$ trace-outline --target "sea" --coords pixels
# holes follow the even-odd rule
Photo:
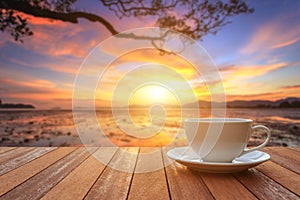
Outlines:
[[[77,111],[67,110],[0,110],[0,146],[121,146],[166,146],[170,145],[175,146],[183,146],[188,144],[182,123],[184,119],[192,117],[210,117],[216,114],[209,109],[202,109],[198,110],[190,109],[183,110],[177,109],[170,108],[166,109],[129,109],[131,110],[119,109],[113,111],[109,109],[97,109],[97,111],[75,110]],[[253,125],[261,124],[270,128],[272,132],[272,137],[268,145],[271,146],[300,146],[300,108],[239,108],[230,108],[226,110],[226,117],[253,119]],[[263,133],[256,132],[252,134],[249,142],[249,146],[253,146],[261,143],[264,139]]]

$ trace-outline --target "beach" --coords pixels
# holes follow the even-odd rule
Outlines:
[[[81,111],[82,119],[76,129],[73,119],[73,115],[72,110],[0,110],[0,146],[93,146],[91,145],[102,146],[164,146],[168,145],[179,146],[183,146],[188,145],[186,137],[183,129],[182,120],[189,116],[180,116],[179,110],[168,110],[163,126],[162,128],[155,120],[151,121],[151,116],[144,110],[138,110],[131,112],[131,122],[124,113],[124,117],[121,113],[116,119],[109,110],[98,110],[95,115],[91,112]],[[257,109],[233,108],[227,110],[226,117],[231,117],[248,118],[254,120],[254,125],[261,124],[270,128],[272,132],[272,137],[267,146],[300,146],[300,109]],[[264,140],[264,135],[258,132],[254,132],[251,137],[248,146],[256,146]],[[148,137],[139,138],[127,133],[123,130],[137,130],[140,134]],[[87,134],[98,134],[100,126],[103,135],[91,136],[98,139],[86,140],[86,138],[91,137]],[[201,117],[209,117],[209,110],[201,109]],[[93,116],[97,116],[97,123],[91,125],[89,121]],[[147,135],[147,131],[154,131],[155,133]],[[152,116],[152,119],[158,118],[162,116]]]

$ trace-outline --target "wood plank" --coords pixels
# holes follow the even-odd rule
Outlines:
[[[205,184],[206,184],[212,195],[213,195],[215,199],[225,199],[223,200],[232,199],[238,199],[236,200],[244,199],[258,199],[237,180],[230,174],[212,174],[198,173],[202,179]]]
[[[15,187],[24,182],[31,177],[35,175],[43,170],[60,159],[76,149],[75,147],[61,147],[57,149],[32,161],[18,168],[0,176],[0,196],[4,194]]]
[[[158,200],[169,199],[169,194],[167,185],[161,151],[161,148],[141,147],[139,153],[136,167],[129,193],[128,199],[147,199],[151,200],[153,199]]]
[[[43,196],[53,187],[58,183],[90,155],[90,153],[84,148],[79,148],[65,157],[55,163],[43,171],[34,176],[28,180],[7,193],[2,196],[1,195],[1,199],[12,199],[16,200],[20,199],[29,199],[33,200],[35,199],[39,199]]]
[[[124,147],[124,148],[119,149],[112,159],[108,166],[106,167],[101,175],[88,193],[85,199],[126,199],[129,188],[134,170],[139,149],[138,147],[127,147],[129,148]],[[123,171],[115,170],[122,167]]]
[[[300,152],[300,146],[296,146],[292,147],[287,147],[293,150],[295,150],[299,152]]]
[[[14,149],[18,147],[0,147],[0,154]]]
[[[271,156],[271,160],[276,163],[286,168],[299,174],[300,174],[300,152],[295,151],[285,147],[268,147],[263,149],[265,152],[270,154]]]
[[[300,165],[300,152],[293,148],[269,147],[264,150],[270,154],[272,160],[262,164],[253,169],[237,174],[207,174],[192,172],[184,166],[177,163],[172,163],[168,166],[169,160],[164,152],[159,151],[148,157],[142,155],[157,148],[140,148],[141,155],[137,155],[139,148],[125,148],[130,154],[119,151],[115,154],[105,146],[94,153],[101,157],[107,158],[106,162],[110,162],[108,166],[99,162],[83,148],[74,148],[66,147],[47,152],[44,148],[34,148],[22,147],[5,151],[0,154],[0,159],[5,160],[0,167],[0,194],[0,199],[55,199],[89,199],[93,198],[98,199],[166,199],[207,199],[215,198],[220,199],[300,199],[300,175],[295,171]],[[158,167],[162,169],[148,173],[133,174],[133,171],[140,172],[145,169],[145,165],[151,169]],[[115,169],[122,165],[127,171],[119,171]]]
[[[168,158],[166,154],[167,150],[163,150],[163,158],[165,167],[166,175],[169,187],[171,198],[171,199],[175,200],[188,199],[200,200],[201,199],[213,199],[213,198],[210,192],[202,180],[199,176],[194,174],[186,167]]]
[[[266,200],[272,199],[273,200],[284,200],[299,199],[299,197],[279,184],[274,181],[268,177],[261,173],[255,169],[251,169],[249,170],[241,173],[235,174],[235,177],[246,187],[256,195],[259,199]]]
[[[17,157],[27,153],[28,152],[29,152],[35,148],[33,147],[20,147],[15,149],[14,149],[10,151],[5,152],[1,154],[0,155],[0,162],[1,164],[13,159]]]
[[[111,159],[117,150],[117,147],[105,147],[98,150],[73,171],[65,178],[53,188],[41,199],[46,200],[62,199],[66,200],[71,199],[69,200],[83,199],[105,167],[106,165]]]
[[[300,196],[300,175],[297,174],[271,161],[268,161],[256,167],[257,171],[258,170],[275,181],[279,183],[286,188],[290,190],[296,194]]]
[[[36,148],[29,152],[20,156],[10,160],[5,163],[1,164],[0,169],[0,175],[1,175],[8,172],[25,164],[55,149],[57,147],[43,147],[45,148],[40,147],[38,148]]]

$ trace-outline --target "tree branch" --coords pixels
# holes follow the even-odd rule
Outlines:
[[[89,13],[78,11],[66,13],[61,12],[57,12],[46,9],[43,9],[36,6],[31,5],[27,2],[23,1],[11,0],[2,0],[0,3],[0,8],[6,9],[10,9],[22,12],[33,16],[63,21],[66,22],[74,23],[78,23],[78,18],[83,18],[88,20],[92,22],[99,22],[105,26],[109,32],[113,35],[115,35],[119,33],[112,25],[112,24],[102,17],[91,13]]]
[[[107,20],[100,16],[90,13],[83,12],[79,11],[69,12],[70,13],[58,12],[52,11],[48,9],[43,9],[43,8],[31,5],[28,2],[15,0],[5,0],[0,2],[0,8],[9,9],[10,9],[28,14],[36,17],[40,17],[50,19],[58,20],[66,22],[74,23],[78,23],[78,19],[81,18],[88,20],[92,22],[98,22],[104,25],[106,28],[111,34],[121,38],[130,38],[140,40],[148,40],[152,42],[156,40],[161,40],[166,37],[168,32],[166,32],[161,36],[154,37],[148,36],[139,36],[132,33],[119,33]]]
[[[82,11],[73,10],[71,7],[77,0],[0,0],[0,30],[9,32],[15,39],[21,41],[20,37],[33,34],[27,26],[26,18],[24,19],[14,11],[25,13],[33,16],[73,23],[78,23],[79,18],[85,19],[91,22],[96,22],[100,23],[113,35],[118,37],[135,39],[140,40],[149,40],[159,51],[163,51],[163,43],[166,39],[168,34],[172,34],[171,32],[175,32],[186,35],[195,40],[201,39],[205,34],[215,34],[219,28],[229,23],[228,17],[244,13],[252,13],[254,10],[248,7],[244,0],[231,0],[225,3],[221,0],[216,0],[212,1],[208,0],[173,0],[169,1],[155,0],[144,1],[142,0],[100,0],[106,8],[112,11],[120,18],[133,16],[137,18],[146,17],[155,17],[156,25],[162,29],[161,36],[137,35],[130,33],[119,33],[109,21],[98,15]],[[166,30],[172,30],[170,32]]]

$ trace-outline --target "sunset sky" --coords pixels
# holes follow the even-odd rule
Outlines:
[[[230,18],[232,23],[221,28],[216,35],[207,35],[199,42],[208,52],[220,71],[222,76],[227,100],[255,100],[259,99],[266,100],[275,100],[290,97],[300,97],[300,1],[279,1],[249,1],[249,5],[255,9],[254,13]],[[79,24],[75,24],[32,17],[28,15],[27,17],[34,36],[24,38],[24,43],[15,42],[8,33],[0,33],[0,97],[3,103],[27,103],[32,104],[39,108],[51,108],[56,107],[71,108],[72,102],[73,83],[82,62],[93,48],[112,35],[100,24],[94,23],[81,19]],[[154,26],[154,22],[149,19],[142,21],[132,18],[125,18],[122,22],[112,12],[105,8],[97,1],[89,1],[89,4],[81,1],[75,5],[79,8],[99,14],[107,19],[115,26],[118,31],[125,31],[129,29]],[[167,96],[165,89],[153,86],[148,86],[136,93],[134,99],[149,93],[154,99],[165,94],[165,101],[176,101],[173,96]],[[193,82],[195,73],[192,69],[183,66],[173,66],[188,82]],[[121,65],[108,73],[107,82],[118,82],[118,75],[127,65]],[[106,102],[111,96],[111,88],[105,87],[102,91],[101,101]],[[138,56],[137,61],[153,55],[150,53]],[[107,54],[114,55],[113,47]],[[204,91],[194,90],[199,93],[199,99]],[[172,79],[165,75],[167,81]]]

